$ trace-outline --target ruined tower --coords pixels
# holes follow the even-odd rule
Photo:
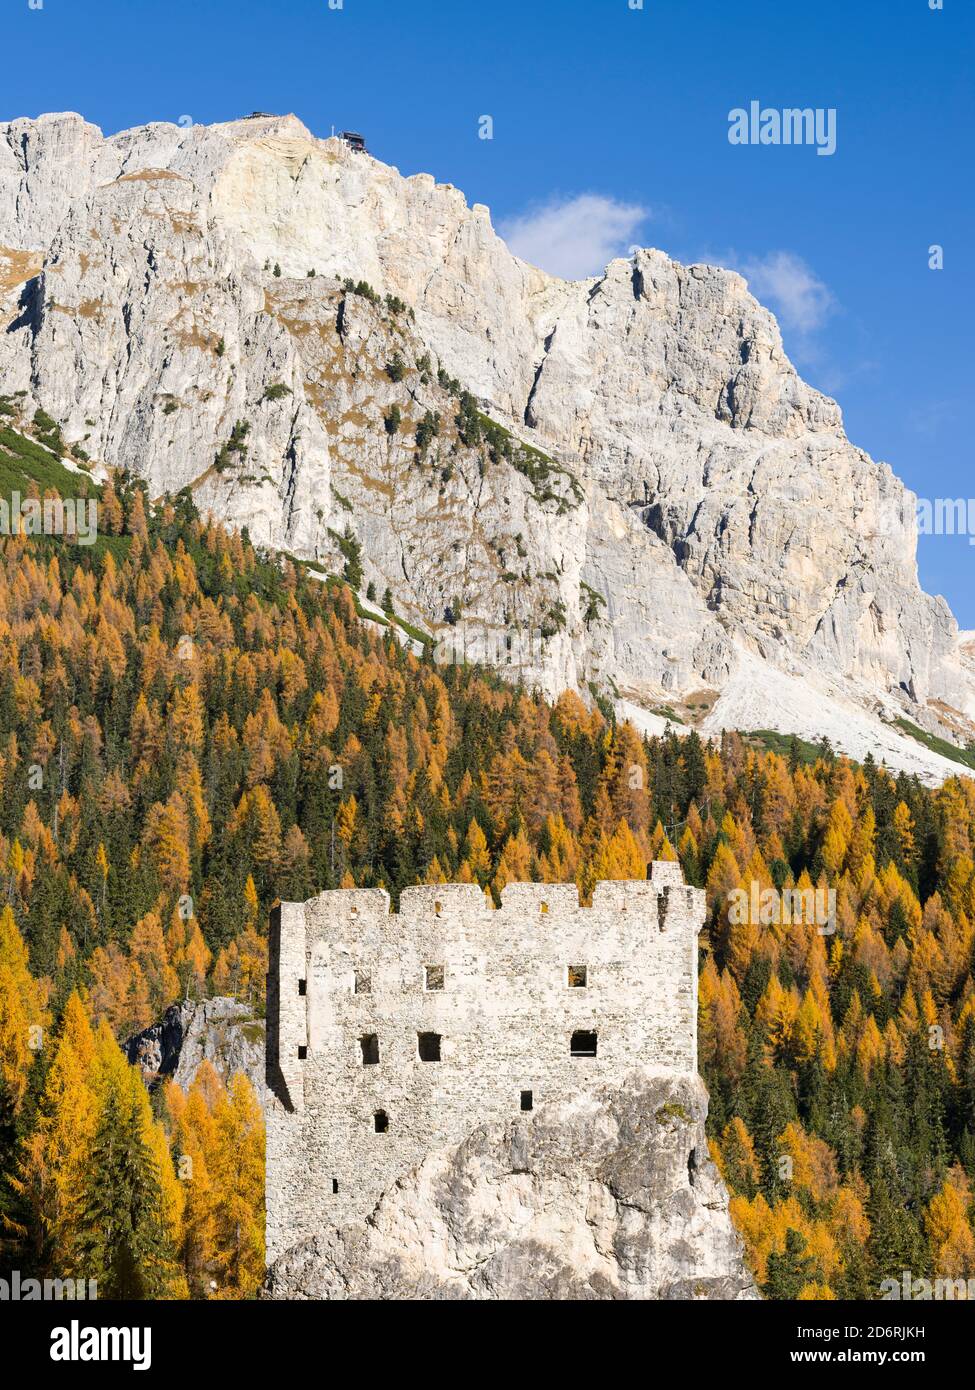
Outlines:
[[[575,885],[509,884],[496,911],[476,885],[444,885],[404,889],[398,914],[390,914],[388,894],[374,889],[328,891],[302,904],[282,903],[272,914],[268,1000],[267,1255],[269,1262],[302,1238],[369,1213],[381,1192],[421,1161],[428,1150],[459,1141],[473,1128],[607,1082],[620,1082],[634,1069],[696,1073],[697,937],[705,915],[704,892],[685,886],[678,863],[655,862],[647,881],[599,882],[590,907],[580,907]]]

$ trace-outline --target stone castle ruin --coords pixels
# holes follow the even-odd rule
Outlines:
[[[396,915],[383,889],[326,891],[305,903],[281,903],[272,914],[268,1003],[267,1246],[269,1263],[300,1240],[369,1214],[381,1193],[419,1164],[429,1150],[460,1142],[476,1125],[510,1118],[606,1083],[620,1083],[635,1069],[696,1075],[697,937],[705,916],[704,891],[686,886],[678,863],[654,862],[647,881],[599,882],[590,907],[581,907],[575,885],[508,884],[495,911],[477,885],[439,885],[404,889]]]

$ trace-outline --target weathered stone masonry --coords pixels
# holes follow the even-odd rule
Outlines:
[[[327,891],[303,904],[282,903],[272,915],[268,1007],[267,1241],[269,1261],[306,1236],[369,1213],[381,1192],[421,1161],[427,1150],[460,1141],[472,1128],[625,1076],[634,1068],[696,1074],[697,936],[704,919],[704,893],[686,886],[676,863],[654,863],[647,882],[603,882],[596,886],[590,908],[581,908],[573,885],[510,884],[495,911],[475,885],[446,885],[405,889],[396,915],[384,890]]]

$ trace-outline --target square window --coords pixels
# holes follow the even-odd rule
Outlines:
[[[376,1133],[383,1133],[387,1132],[389,1123],[387,1114],[384,1110],[380,1110],[374,1113],[374,1129]]]
[[[357,994],[371,994],[371,977],[368,973],[360,971],[356,971],[354,981],[354,992]]]
[[[569,965],[567,968],[567,986],[570,988],[583,988],[587,986],[587,966],[583,964],[581,965]]]
[[[305,1060],[307,1057],[307,1046],[303,1045],[298,1045],[298,1056],[299,1060]]]
[[[377,1065],[379,1061],[379,1051],[378,1036],[374,1034],[367,1034],[360,1037],[361,1060],[364,1066]]]
[[[444,989],[445,969],[444,965],[425,965],[424,970],[424,987],[427,992],[441,991]]]
[[[597,1034],[593,1031],[576,1031],[571,1035],[570,1052],[573,1058],[592,1058],[597,1056]]]
[[[441,1058],[441,1036],[437,1034],[424,1032],[418,1034],[418,1058],[424,1062],[439,1062]]]
[[[522,1090],[520,1096],[520,1108],[522,1112],[533,1111],[533,1092],[530,1090]]]

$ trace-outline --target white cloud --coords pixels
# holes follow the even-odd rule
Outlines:
[[[760,258],[743,262],[737,267],[747,280],[752,294],[775,311],[783,327],[807,335],[821,328],[837,307],[833,294],[800,256],[786,251],[775,251]]]
[[[557,199],[502,222],[500,229],[511,250],[521,258],[555,275],[568,279],[580,279],[601,273],[614,257],[627,254],[636,232],[649,215],[649,209],[597,194],[584,194],[568,199]]]

